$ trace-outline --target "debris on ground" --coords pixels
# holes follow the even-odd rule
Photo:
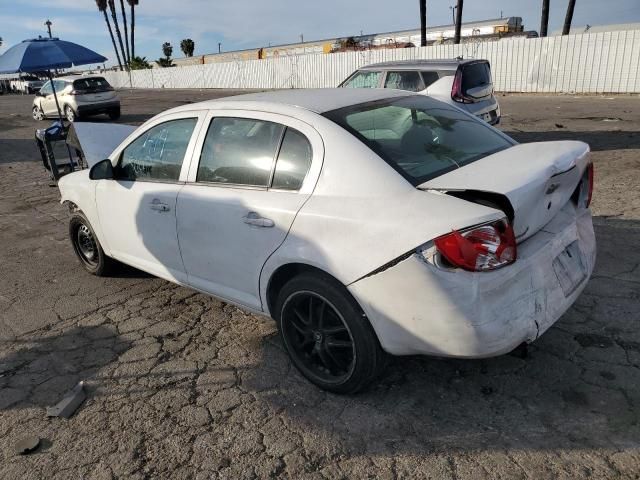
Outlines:
[[[565,126],[563,124],[555,123],[556,128],[562,129],[560,128],[565,128]]]
[[[74,388],[67,393],[59,403],[51,407],[47,407],[47,417],[55,417],[70,418],[86,398],[86,394],[84,390],[84,382],[80,381]]]
[[[24,438],[23,438],[15,444],[14,448],[17,455],[25,455],[33,452],[40,446],[41,440],[38,436],[29,436]]]

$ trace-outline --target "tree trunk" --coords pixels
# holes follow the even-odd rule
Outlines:
[[[427,46],[426,27],[426,0],[419,0],[420,4],[420,10],[421,32],[421,46]]]
[[[454,44],[460,44],[461,34],[462,13],[463,9],[463,0],[457,0],[456,14],[455,35]]]
[[[114,26],[119,43],[122,55],[123,61],[124,66],[127,67],[126,56],[121,33],[119,27],[115,6],[115,2],[114,4],[113,1],[109,2],[109,6],[114,24]]]
[[[543,0],[542,3],[541,25],[540,28],[540,37],[546,37],[548,32],[549,9],[550,5],[550,0]]]
[[[576,0],[569,0],[563,30],[562,35],[568,35],[570,32],[575,6]]]
[[[120,0],[122,16],[123,18],[124,32],[126,51],[126,63],[130,65],[131,59],[129,45],[129,40],[127,23],[126,10],[125,12],[124,0]]]
[[[130,18],[131,26],[130,38],[131,46],[131,57],[135,59],[135,43],[134,39],[135,23],[135,4],[132,3],[131,6],[131,20]]]
[[[103,10],[104,17],[105,19],[113,45],[114,50],[116,54],[117,59],[120,70],[123,70],[122,62],[121,61],[118,50],[113,33],[106,10]]]

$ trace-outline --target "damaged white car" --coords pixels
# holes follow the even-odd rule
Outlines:
[[[520,144],[474,117],[431,98],[402,91],[329,89],[282,91],[232,97],[174,108],[153,118],[127,136],[106,160],[86,158],[93,168],[64,176],[59,183],[63,202],[71,206],[70,238],[81,263],[91,274],[104,275],[117,260],[176,283],[190,287],[275,319],[292,362],[311,382],[324,389],[342,393],[359,391],[380,372],[385,353],[477,358],[500,355],[539,337],[571,306],[585,286],[594,266],[596,249],[589,205],[594,182],[588,144],[572,141]]]

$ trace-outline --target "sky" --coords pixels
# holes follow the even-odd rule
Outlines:
[[[216,52],[221,41],[223,51],[298,42],[302,33],[305,40],[329,38],[415,28],[419,28],[419,0],[327,0],[310,2],[302,0],[236,0],[229,2],[220,2],[213,0],[140,0],[136,12],[136,54],[155,60],[162,55],[161,44],[168,40],[174,47],[174,57],[182,56],[179,45],[181,39],[190,38],[195,41],[195,55]],[[52,31],[54,36],[79,43],[104,55],[113,63],[115,57],[103,15],[96,9],[94,0],[0,0],[0,36],[4,41],[0,53],[21,40],[47,34],[44,23],[48,18],[53,22]],[[511,16],[521,16],[526,30],[539,30],[541,0],[465,0],[463,22]],[[577,0],[573,22],[574,26],[640,22],[640,0]],[[427,25],[451,24],[451,7],[456,0],[427,0]],[[560,29],[564,20],[567,0],[551,0],[549,32]]]

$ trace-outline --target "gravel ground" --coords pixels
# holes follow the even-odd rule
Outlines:
[[[393,359],[380,382],[364,394],[344,397],[327,394],[308,384],[290,365],[270,320],[253,316],[234,307],[130,269],[110,279],[86,275],[73,255],[67,236],[67,216],[41,165],[32,139],[35,122],[29,117],[30,97],[0,96],[0,477],[4,479],[133,478],[422,478],[445,479],[519,478],[640,478],[640,250],[640,97],[584,97],[500,96],[504,119],[501,127],[522,142],[577,138],[591,143],[596,170],[594,220],[598,243],[598,259],[594,276],[576,304],[532,347],[526,359],[511,355],[480,361],[462,361],[412,357]],[[123,91],[123,123],[140,123],[151,115],[178,104],[230,93],[221,91]],[[79,380],[86,381],[88,398],[72,419],[46,418],[45,407],[54,404]],[[26,456],[14,455],[13,446],[20,438],[33,434],[44,439],[38,451]]]

